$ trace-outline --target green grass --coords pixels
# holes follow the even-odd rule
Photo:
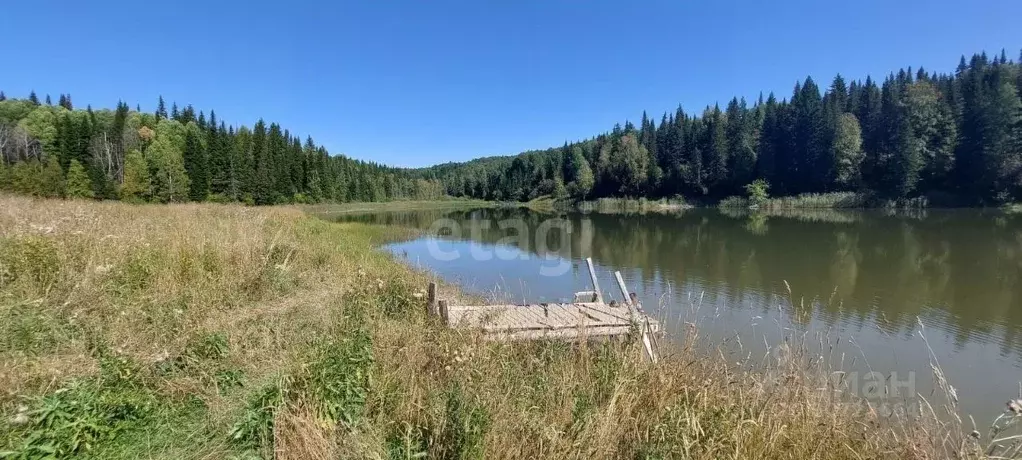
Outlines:
[[[785,209],[858,209],[871,208],[894,209],[912,209],[925,208],[929,206],[929,200],[925,197],[891,200],[853,192],[832,192],[830,193],[814,193],[772,198],[758,204],[757,208],[770,210]],[[747,197],[732,196],[719,201],[718,208],[748,208],[754,205]]]
[[[490,201],[470,199],[457,199],[453,198],[444,200],[418,201],[363,202],[359,203],[325,204],[304,206],[303,209],[314,214],[325,214],[358,213],[388,211],[408,211],[442,209],[456,209],[473,208],[496,207],[498,203]]]
[[[572,209],[588,213],[621,214],[668,213],[677,213],[691,207],[681,196],[673,198],[665,198],[654,200],[643,198],[634,199],[630,198],[601,198],[589,201],[581,201],[569,204]]]

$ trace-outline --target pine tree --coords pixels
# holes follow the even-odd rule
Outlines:
[[[74,159],[71,160],[67,175],[65,194],[68,198],[95,198],[92,182],[84,167],[81,163]]]
[[[3,91],[0,91],[0,102],[4,101],[7,99],[6,96]]]
[[[34,90],[32,90],[29,95],[28,99],[31,104],[35,106],[39,106],[40,104],[39,100]]]
[[[45,104],[48,106],[52,106],[52,102],[51,97],[49,94],[46,94],[45,99]]]

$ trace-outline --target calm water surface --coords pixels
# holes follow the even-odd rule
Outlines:
[[[591,289],[583,258],[594,258],[604,292],[616,295],[611,273],[620,270],[630,288],[638,293],[647,311],[660,316],[672,340],[684,341],[688,321],[699,325],[701,338],[733,343],[736,353],[759,354],[793,332],[808,333],[811,342],[825,336],[821,349],[839,369],[863,373],[874,371],[903,382],[913,379],[915,390],[929,398],[933,385],[930,350],[920,336],[921,324],[932,352],[959,394],[961,411],[987,421],[1000,412],[1006,400],[1018,394],[1022,372],[1022,217],[994,211],[934,210],[897,215],[880,212],[817,211],[768,216],[697,209],[674,215],[541,214],[523,210],[482,209],[446,212],[402,212],[326,217],[428,229],[424,237],[388,245],[386,249],[413,264],[479,294],[533,302],[569,300],[574,291]]]

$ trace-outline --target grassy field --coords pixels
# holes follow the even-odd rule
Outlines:
[[[0,198],[0,458],[277,458],[281,459],[544,458],[774,458],[916,458],[978,457],[978,444],[958,422],[937,423],[936,410],[919,418],[885,417],[854,401],[838,398],[817,358],[790,342],[769,358],[741,358],[721,347],[701,348],[697,324],[655,366],[644,361],[637,345],[627,341],[579,343],[489,343],[473,332],[447,330],[426,315],[422,289],[428,280],[374,247],[401,235],[404,230],[320,221],[292,208],[258,208],[205,204],[134,206],[128,204]],[[457,296],[457,290],[443,285],[443,296]]]

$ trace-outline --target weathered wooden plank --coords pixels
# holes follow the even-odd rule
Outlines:
[[[603,298],[594,267],[591,257],[587,257],[586,260],[587,265],[596,295],[595,301],[603,303]]]
[[[576,304],[575,307],[584,313],[600,318],[600,322],[619,324],[630,324],[630,319],[622,312],[609,311],[610,307],[600,308],[586,304]]]
[[[553,304],[546,306],[552,316],[556,316],[563,324],[574,325],[581,325],[594,322],[580,313],[575,308],[560,304]]]
[[[485,309],[477,309],[465,312],[461,317],[461,322],[467,326],[492,326],[509,328],[520,327],[549,327],[548,323],[544,322],[539,314],[528,306],[502,306],[500,307]]]
[[[490,340],[525,340],[548,339],[578,339],[598,337],[624,335],[630,332],[630,327],[620,326],[613,326],[609,327],[589,328],[573,328],[549,330],[522,330],[502,332],[497,332],[485,334],[484,338]]]

